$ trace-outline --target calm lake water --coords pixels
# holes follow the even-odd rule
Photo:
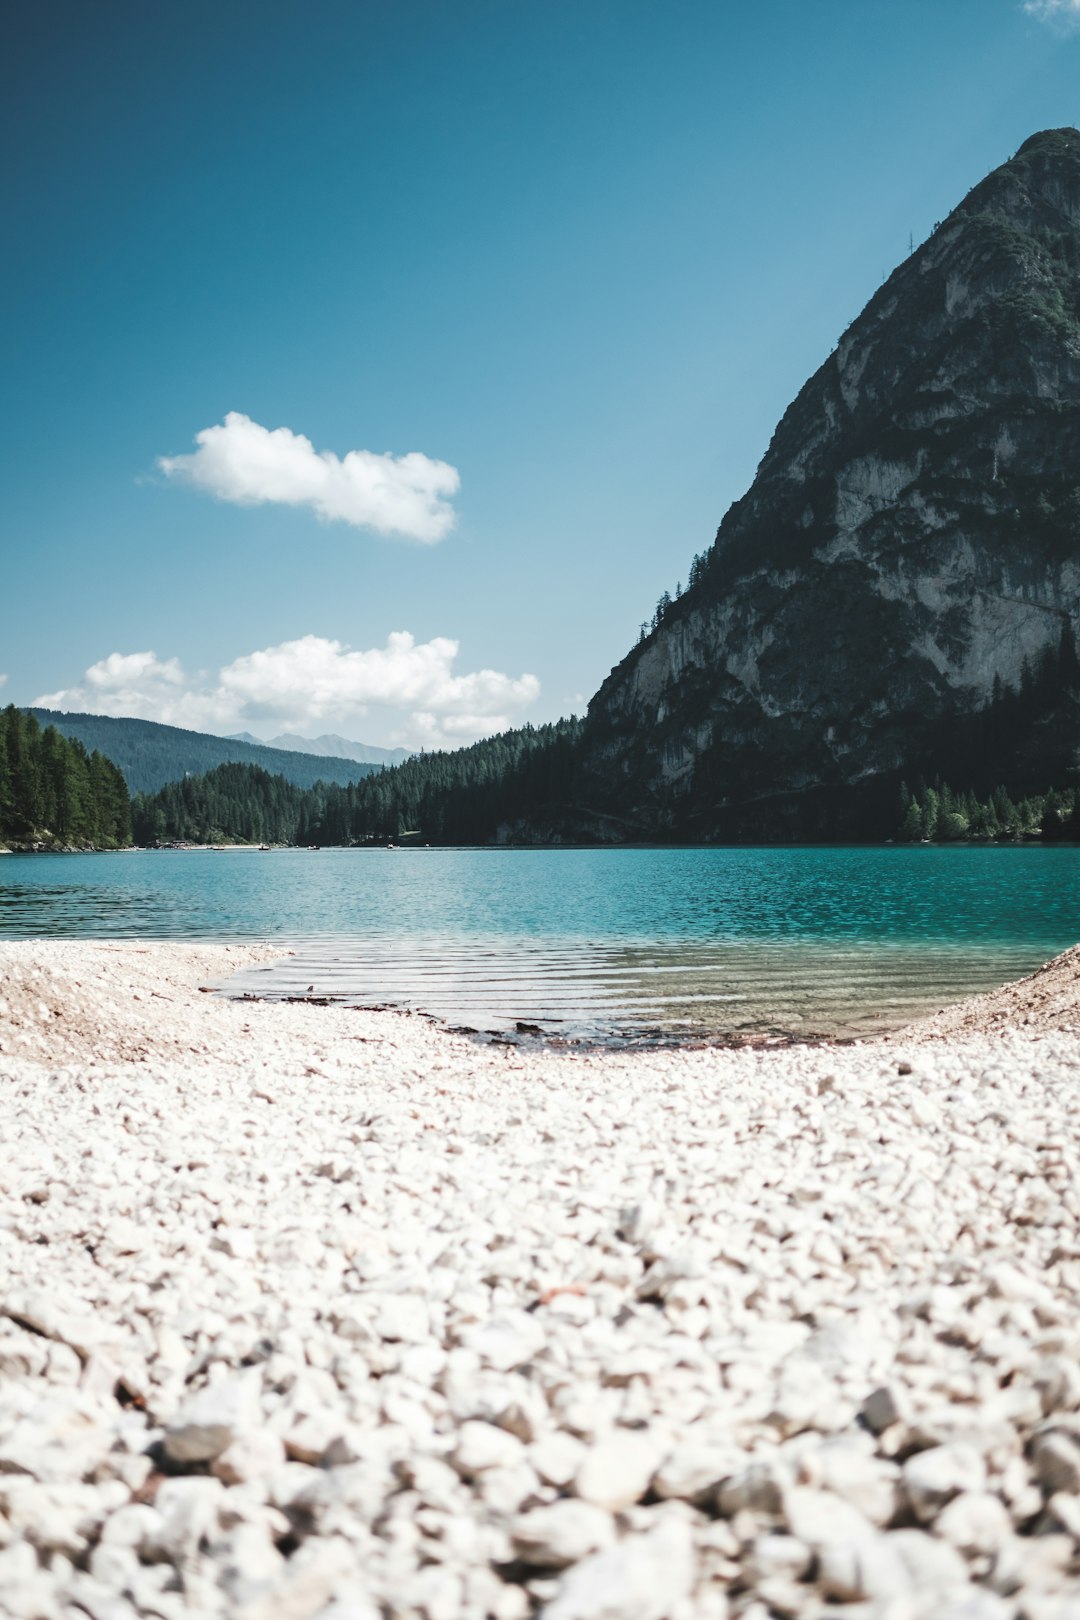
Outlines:
[[[297,949],[284,965],[242,973],[229,988],[273,997],[308,993],[358,1004],[405,1006],[483,1030],[512,1028],[518,1020],[569,1036],[651,1031],[684,1036],[763,1032],[854,1034],[889,1025],[1020,975],[1080,939],[1080,848],[885,847],[881,848],[545,850],[174,851],[0,858],[0,938],[270,939]]]

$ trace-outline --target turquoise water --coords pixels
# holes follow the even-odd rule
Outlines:
[[[892,846],[883,848],[540,850],[171,851],[71,856],[6,856],[0,859],[0,937],[271,939],[297,950],[281,967],[241,975],[232,988],[270,995],[303,994],[410,1007],[472,1027],[496,1030],[524,1021],[567,1035],[646,1029],[692,1034],[774,1031],[852,1034],[907,1018],[1024,973],[1080,938],[1080,849]]]

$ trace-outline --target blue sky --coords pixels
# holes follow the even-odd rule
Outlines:
[[[6,164],[0,298],[5,360],[0,657],[4,699],[134,714],[220,731],[336,731],[374,743],[463,742],[499,725],[579,710],[748,484],[782,410],[887,273],[979,179],[1037,129],[1080,122],[1080,0],[823,0],[752,5],[721,0],[389,0],[186,0],[182,7],[52,1],[11,11],[0,98]]]

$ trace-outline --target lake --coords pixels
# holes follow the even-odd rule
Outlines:
[[[146,851],[96,855],[11,855],[0,858],[0,938],[272,939],[298,953],[278,967],[245,971],[231,988],[272,997],[310,993],[364,1005],[399,1005],[482,1030],[513,1029],[519,1020],[555,1035],[689,1038],[762,1033],[856,1035],[887,1027],[1022,974],[1080,939],[1080,848],[893,846],[875,847],[511,850]]]

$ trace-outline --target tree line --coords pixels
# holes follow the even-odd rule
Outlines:
[[[65,737],[52,725],[43,728],[32,714],[10,705],[0,713],[0,840],[16,844],[109,848],[130,844],[132,831],[129,795],[124,777],[114,763],[96,750],[89,753],[82,743]]]
[[[940,781],[931,787],[923,786],[913,792],[902,786],[897,838],[904,842],[1012,841],[1039,839],[1047,841],[1080,841],[1080,787],[1052,788],[1043,793],[1026,795],[1014,800],[1002,786],[981,799],[972,791],[958,791]]]
[[[136,795],[132,807],[134,837],[139,844],[175,842],[222,843],[235,842],[334,845],[395,840],[407,835],[429,843],[481,843],[525,825],[539,808],[569,807],[574,801],[581,722],[574,718],[538,727],[524,726],[462,749],[421,754],[349,785],[321,782],[306,790],[251,764],[223,764],[201,776],[188,776],[151,794]]]

